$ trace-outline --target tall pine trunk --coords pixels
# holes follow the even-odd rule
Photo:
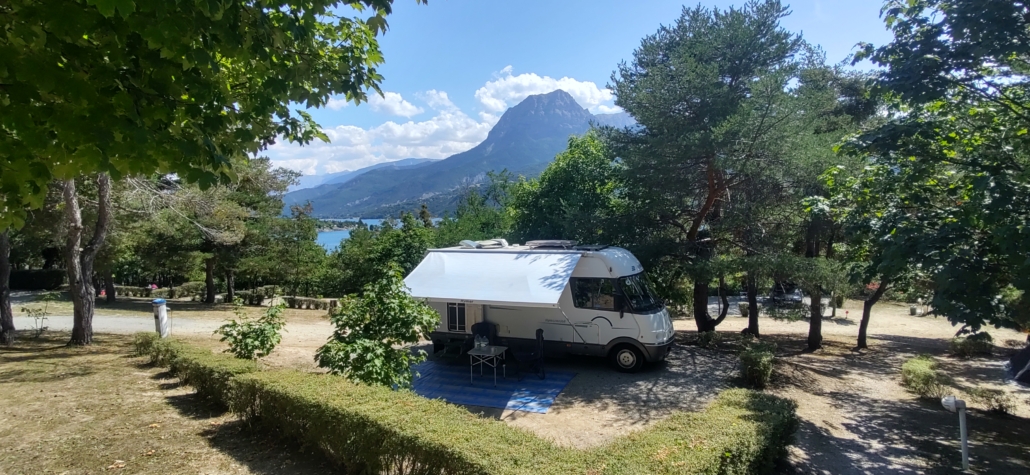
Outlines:
[[[205,260],[205,267],[206,273],[205,277],[206,289],[206,294],[205,303],[211,304],[215,303],[216,291],[217,291],[214,280],[215,264],[215,257],[211,257]]]
[[[70,292],[73,305],[73,327],[70,345],[91,345],[93,338],[92,323],[95,306],[95,290],[92,279],[96,254],[102,246],[106,238],[111,219],[110,210],[110,178],[105,172],[97,176],[98,196],[97,220],[93,230],[93,235],[85,247],[80,246],[83,230],[82,216],[74,179],[66,180],[64,184],[63,196],[65,204],[65,213],[68,227],[65,254]]]
[[[757,282],[757,278],[753,273],[749,272],[746,278],[746,294],[748,305],[748,326],[745,331],[756,337],[760,336],[758,319],[759,315],[759,311],[757,299],[758,289]]]
[[[234,271],[228,270],[225,275],[227,292],[225,298],[225,303],[230,303],[234,302],[235,298],[235,290]]]
[[[714,321],[708,313],[708,302],[709,284],[707,280],[701,279],[694,280],[693,295],[693,313],[697,328],[698,333],[714,331],[715,329]]]
[[[871,310],[873,307],[883,295],[887,289],[890,282],[887,278],[880,282],[879,286],[872,296],[865,300],[863,304],[863,312],[859,327],[859,331],[857,344],[857,348],[862,349],[867,348],[867,330],[871,315]]]
[[[810,329],[807,341],[807,351],[814,351],[822,348],[822,337],[821,333],[822,319],[821,294],[820,290],[816,289],[811,292],[810,313]]]
[[[116,302],[116,289],[113,277],[113,272],[111,269],[107,269],[104,274],[104,281],[106,297],[106,302],[110,304]]]
[[[0,236],[0,345],[7,346],[13,344],[15,329],[10,299],[10,248],[9,230],[5,230]]]

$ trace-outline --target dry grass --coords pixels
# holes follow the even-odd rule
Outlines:
[[[16,347],[0,349],[0,428],[0,474],[65,473],[70,474],[127,473],[181,474],[214,473],[253,474],[291,473],[310,474],[331,472],[323,458],[305,453],[247,429],[234,417],[196,398],[191,388],[183,387],[162,369],[149,367],[140,359],[130,357],[130,335],[97,335],[97,345],[86,348],[66,348],[67,334],[55,333],[35,341],[22,333]]]

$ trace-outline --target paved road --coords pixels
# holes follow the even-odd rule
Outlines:
[[[129,334],[142,331],[155,331],[154,318],[146,316],[113,316],[95,315],[93,321],[93,332],[98,333],[124,333]],[[222,324],[220,320],[206,319],[172,318],[172,334],[210,334]],[[72,316],[48,316],[44,325],[51,331],[72,331]],[[29,330],[35,327],[35,319],[27,317],[15,316],[15,327],[20,330]]]

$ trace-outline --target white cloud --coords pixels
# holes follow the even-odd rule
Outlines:
[[[602,104],[596,107],[596,110],[591,111],[596,114],[608,114],[624,112],[622,111],[624,110],[617,106],[610,106]]]
[[[372,110],[378,112],[384,112],[393,115],[404,117],[411,117],[425,112],[420,108],[403,99],[399,93],[391,92],[384,92],[382,97],[375,93],[369,94],[368,98],[368,102]]]
[[[504,111],[510,106],[516,104],[531,95],[548,93],[558,89],[568,92],[583,107],[593,112],[597,112],[601,106],[611,110],[612,106],[606,104],[611,102],[612,98],[611,92],[605,88],[598,87],[594,82],[582,81],[567,77],[556,79],[546,76],[540,76],[534,73],[525,73],[517,75],[512,75],[513,68],[509,65],[494,75],[495,79],[488,82],[475,92],[475,97],[488,112],[495,113]]]
[[[350,104],[345,98],[339,97],[331,97],[327,103],[326,102],[326,107],[333,110],[339,110],[346,107]]]
[[[579,104],[595,113],[608,113],[622,111],[613,105],[610,92],[589,81],[580,81],[566,77],[555,79],[530,73],[514,76],[510,65],[500,71],[474,93],[482,110],[463,112],[444,91],[428,90],[414,96],[435,113],[434,117],[424,120],[399,122],[389,121],[367,129],[350,125],[326,126],[324,131],[332,143],[325,143],[317,140],[303,147],[285,142],[272,145],[266,153],[278,165],[293,169],[308,175],[353,170],[378,163],[406,158],[443,158],[468,150],[482,142],[505,110],[530,95],[547,93],[560,88],[571,94]],[[426,111],[406,100],[398,93],[385,92],[383,98],[374,93],[369,94],[368,106],[374,111],[410,118]],[[344,99],[331,99],[327,105],[330,109],[338,110],[348,105]]]
[[[269,148],[268,155],[279,165],[300,171],[305,174],[329,173],[360,168],[382,162],[406,158],[443,158],[468,150],[483,141],[496,121],[478,121],[461,111],[451,103],[445,92],[429,91],[423,94],[427,102],[439,109],[436,117],[423,121],[409,121],[401,123],[391,121],[366,129],[354,126],[344,125],[323,129],[332,142],[326,143],[317,140],[303,147],[284,142],[278,143]]]

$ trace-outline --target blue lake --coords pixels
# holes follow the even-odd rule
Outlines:
[[[350,235],[350,230],[334,230],[330,231],[319,231],[316,242],[327,250],[330,251],[339,246],[342,241],[348,239]],[[378,226],[382,224],[384,220],[382,219],[362,219],[363,223],[369,226]],[[355,220],[331,220],[334,221],[347,221],[352,222]]]

